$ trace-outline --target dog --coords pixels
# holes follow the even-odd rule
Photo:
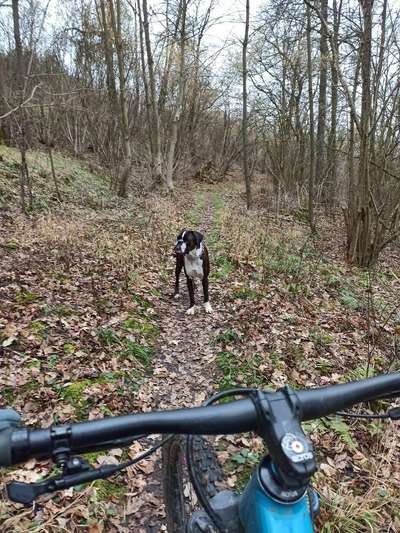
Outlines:
[[[212,308],[209,299],[208,282],[208,278],[210,271],[209,254],[204,242],[204,238],[202,234],[196,231],[188,230],[182,230],[177,237],[174,249],[174,255],[176,256],[175,283],[174,298],[180,297],[179,290],[179,279],[182,268],[184,268],[187,284],[189,294],[190,306],[185,314],[193,315],[195,311],[194,288],[194,282],[197,278],[202,281],[203,292],[204,296],[204,309],[206,313],[212,313]]]

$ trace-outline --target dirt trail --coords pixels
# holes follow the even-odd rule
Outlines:
[[[160,285],[161,296],[155,310],[160,320],[160,334],[157,353],[153,362],[153,374],[139,391],[139,399],[147,409],[167,409],[199,405],[209,396],[215,392],[213,381],[216,355],[211,343],[216,330],[228,319],[219,296],[218,285],[211,283],[210,292],[210,300],[214,312],[210,315],[206,314],[202,307],[202,296],[201,285],[197,284],[195,297],[198,307],[194,316],[187,316],[185,312],[189,306],[186,284],[183,272],[181,278],[181,297],[175,301],[172,297],[173,287],[172,275],[169,283]],[[134,489],[128,497],[137,512],[130,514],[129,527],[131,531],[149,532],[166,531],[162,493],[160,451],[137,467],[132,482]],[[204,233],[207,244],[207,235],[212,227],[213,209],[206,199],[201,223],[197,229]]]

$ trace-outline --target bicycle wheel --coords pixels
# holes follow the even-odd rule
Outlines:
[[[162,450],[164,499],[166,511],[167,525],[169,533],[185,533],[187,522],[193,512],[199,508],[197,497],[191,484],[187,466],[186,449],[186,437],[176,436],[165,444]],[[194,467],[196,475],[208,497],[212,498],[218,491],[218,484],[223,478],[223,473],[212,445],[203,437],[195,435],[193,444],[194,456]]]

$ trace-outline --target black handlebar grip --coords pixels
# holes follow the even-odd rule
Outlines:
[[[14,429],[9,427],[8,429],[4,429],[0,431],[0,467],[7,467],[12,465],[12,463],[11,436],[14,430]]]
[[[14,429],[20,425],[20,416],[15,410],[11,409],[0,409],[0,466],[10,466],[12,462],[11,436]]]

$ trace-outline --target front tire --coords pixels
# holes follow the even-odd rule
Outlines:
[[[168,533],[186,533],[186,525],[193,512],[200,507],[188,473],[186,453],[187,443],[187,437],[175,436],[163,446],[162,452],[163,474],[163,487]],[[193,436],[194,468],[197,477],[208,498],[212,498],[218,491],[218,485],[223,479],[223,473],[212,445],[203,436]]]

